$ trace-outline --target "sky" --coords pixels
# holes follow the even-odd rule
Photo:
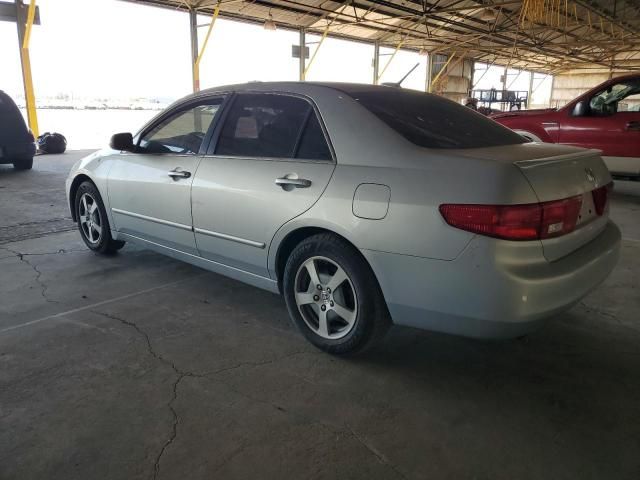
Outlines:
[[[189,22],[187,13],[172,10],[148,7],[112,0],[39,0],[41,25],[33,27],[30,50],[35,90],[38,96],[54,96],[58,94],[71,94],[75,97],[124,98],[147,97],[178,98],[191,92]],[[201,64],[201,87],[207,87],[256,80],[298,80],[298,60],[291,57],[291,46],[298,43],[298,33],[284,30],[269,31],[260,26],[218,19],[215,26]],[[307,76],[308,80],[348,81],[370,83],[372,79],[373,45],[326,38]],[[0,21],[0,88],[15,96],[22,96],[21,72],[15,24]],[[410,88],[424,89],[426,70],[426,57],[413,52],[399,51],[381,81],[397,81],[417,62],[420,66],[403,85]],[[384,65],[393,50],[381,49],[380,65]],[[205,39],[206,26],[199,29],[200,43]],[[319,36],[307,34],[307,42],[318,42]],[[199,24],[208,24],[208,17],[200,17]],[[310,45],[312,55],[317,45]]]

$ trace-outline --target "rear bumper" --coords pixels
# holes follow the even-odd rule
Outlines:
[[[367,250],[362,250],[378,278],[393,320],[396,324],[473,337],[490,338],[502,338],[518,336],[533,330],[544,320],[571,307],[607,278],[615,266],[619,256],[621,235],[617,226],[610,221],[601,233],[589,243],[557,261],[549,262],[544,258],[540,244],[535,242],[509,242],[476,236],[459,257],[451,261],[436,260]]]
[[[0,163],[12,163],[16,160],[29,159],[34,157],[36,153],[36,146],[35,142],[24,142],[24,143],[5,145],[0,145]]]

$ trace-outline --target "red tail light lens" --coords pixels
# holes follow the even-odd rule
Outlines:
[[[543,210],[543,218],[540,230],[540,239],[556,237],[572,232],[575,228],[582,204],[582,196],[575,196],[566,199],[549,202],[545,202],[540,204]]]
[[[444,204],[439,207],[442,216],[449,225],[478,234],[509,240],[530,240],[550,238],[559,236],[569,233],[575,229],[582,202],[582,196],[576,196],[561,200],[534,204],[513,205]]]
[[[538,204],[506,206],[492,205],[452,204],[442,204],[440,208],[440,212],[447,223],[454,227],[487,236],[515,240],[528,240],[537,239],[542,213],[541,209]]]
[[[610,193],[613,188],[613,183],[610,183],[604,186],[592,191],[592,195],[596,212],[600,216],[604,214],[606,210],[608,202],[608,198]]]

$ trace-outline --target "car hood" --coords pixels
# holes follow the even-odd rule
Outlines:
[[[506,112],[502,112],[490,115],[490,118],[494,119],[503,118],[513,117],[530,116],[544,114],[557,111],[557,109],[553,108],[546,108],[544,109],[535,109],[514,111]]]

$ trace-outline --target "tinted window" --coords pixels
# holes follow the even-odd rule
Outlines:
[[[372,90],[347,90],[346,92],[390,127],[418,146],[433,148],[475,148],[525,143],[523,137],[476,112],[469,108],[435,95],[409,91],[391,87]]]
[[[319,160],[331,160],[331,154],[319,121],[314,111],[311,111],[304,131],[299,142],[296,158]]]
[[[610,86],[592,97],[590,103],[591,115],[608,115],[613,114],[619,111],[640,111],[640,80],[634,79]]]
[[[194,106],[178,112],[162,121],[143,136],[139,145],[146,153],[156,153],[197,154],[204,138],[219,108],[221,100],[210,102],[206,104]]]
[[[223,127],[216,149],[216,154],[222,155],[254,157],[293,158],[301,127],[304,123],[311,108],[310,104],[302,99],[289,96],[273,94],[239,94],[235,100]]]

